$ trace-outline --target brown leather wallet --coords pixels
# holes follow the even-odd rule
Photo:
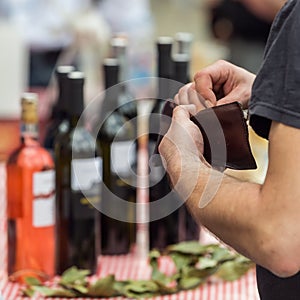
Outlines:
[[[256,163],[251,151],[248,136],[248,129],[241,106],[238,102],[234,102],[227,104],[221,105],[205,109],[199,112],[195,115],[191,116],[191,120],[197,125],[203,135],[204,145],[204,153],[203,155],[207,162],[215,168],[229,168],[239,170],[252,169],[256,169],[257,167]],[[160,130],[154,154],[158,154],[158,147],[160,142],[170,126],[172,113],[176,105],[173,101],[166,101],[162,112],[162,116],[160,126]]]

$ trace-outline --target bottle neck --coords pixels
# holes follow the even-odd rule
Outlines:
[[[157,73],[158,77],[162,78],[166,78],[168,79],[172,78],[173,72],[173,64],[171,55],[172,51],[172,44],[166,44],[160,45],[160,44],[156,47],[158,48],[157,67],[158,65]]]
[[[80,116],[82,115],[77,115],[73,114],[75,115],[71,115],[69,116],[70,128],[72,129],[78,126],[82,127],[84,123],[84,118]]]
[[[38,140],[38,124],[36,123],[29,123],[21,122],[21,129],[20,127],[21,134],[21,140],[30,139],[34,140]]]
[[[106,111],[110,111],[112,109],[110,108],[116,109],[118,105],[118,99],[120,92],[121,86],[119,83],[120,64],[116,64],[114,65],[104,65],[104,69],[105,89],[105,99],[102,110]]]
[[[68,95],[68,109],[67,113],[71,128],[75,128],[77,126],[81,126],[83,123],[83,117],[81,117],[84,109],[84,96],[83,83],[83,79],[79,78],[79,79],[74,78],[76,79],[70,79],[68,85],[69,90]],[[80,123],[78,123],[79,121],[80,119]]]
[[[59,113],[61,117],[65,117],[66,116],[67,106],[67,101],[68,93],[66,85],[66,80],[63,81],[63,83],[61,79],[61,81],[59,84],[59,92],[57,102],[58,113]]]
[[[185,84],[189,82],[188,73],[188,71],[189,61],[176,61],[175,64],[174,69],[175,67],[174,76],[174,80],[175,80],[181,83]]]

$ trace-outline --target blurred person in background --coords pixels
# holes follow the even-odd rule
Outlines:
[[[55,66],[60,61],[64,64],[79,64],[79,66],[89,64],[95,68],[96,65],[89,56],[93,56],[98,51],[98,56],[103,58],[107,53],[109,41],[112,33],[125,33],[128,37],[133,49],[138,53],[137,43],[140,39],[140,51],[147,46],[143,41],[152,40],[152,20],[148,0],[129,0],[125,1],[117,0],[66,0],[62,1],[54,0],[43,1],[39,0],[0,0],[0,18],[5,21],[10,22],[20,30],[30,51],[29,80],[29,87],[44,87],[48,85]],[[138,61],[137,65],[144,62]],[[81,52],[85,52],[83,57]],[[89,77],[90,73],[85,75]]]
[[[109,33],[109,27],[103,19],[100,13],[94,9],[95,5],[94,1],[90,0],[66,0],[62,1],[52,0],[45,1],[35,0],[0,0],[0,16],[2,21],[6,21],[17,27],[20,31],[29,49],[29,87],[46,87],[49,83],[51,76],[56,64],[63,53],[73,44],[79,40],[85,38],[89,34],[101,44],[105,42]],[[63,63],[74,63],[74,57],[66,59]]]
[[[229,56],[227,59],[233,63],[246,68],[253,72],[257,71],[262,61],[265,44],[267,39],[272,21],[277,12],[285,1],[285,0],[235,0],[205,0],[210,16],[209,22],[211,31],[214,37],[224,43],[229,48]]]
[[[145,97],[149,95],[149,79],[146,78],[153,75],[154,67],[154,54],[153,50],[154,32],[154,22],[150,5],[150,0],[101,0],[98,5],[99,9],[102,13],[104,18],[110,26],[113,35],[126,37],[128,44],[128,52],[127,73],[128,79],[139,78],[140,80],[128,83],[130,88],[137,98],[141,97]]]

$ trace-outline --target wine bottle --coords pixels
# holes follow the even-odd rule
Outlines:
[[[102,159],[95,140],[89,131],[86,130],[82,114],[84,106],[83,90],[84,82],[84,73],[75,71],[68,74],[67,87],[67,102],[68,130],[59,134],[55,140],[56,174],[57,199],[56,204],[56,216],[57,220],[56,233],[57,242],[56,253],[56,270],[59,275],[70,267],[74,265],[80,268],[89,269],[93,274],[96,270],[97,262],[97,257],[99,253],[99,234],[100,214],[97,209],[100,199],[102,177]]]
[[[72,65],[62,65],[57,67],[55,72],[57,85],[58,96],[56,102],[53,107],[51,121],[47,129],[44,142],[44,147],[53,154],[54,150],[54,144],[55,138],[59,133],[61,131],[66,131],[67,120],[67,94],[66,87],[67,75],[75,69]]]
[[[189,32],[177,32],[175,36],[175,38],[177,46],[177,51],[176,53],[180,54],[184,54],[188,56],[187,75],[187,82],[190,82],[190,65],[192,54],[192,50],[193,34]]]
[[[183,205],[178,209],[179,217],[179,221],[178,219],[180,231],[179,237],[180,241],[187,240],[199,240],[200,227],[195,221],[185,205]],[[178,53],[174,55],[173,54],[174,72],[173,79],[183,85],[189,82],[189,78],[188,74],[190,59],[189,55],[185,53]]]
[[[179,234],[178,211],[176,208],[170,210],[170,202],[176,206],[179,207],[181,203],[175,196],[173,191],[170,188],[167,175],[161,163],[154,165],[150,165],[150,172],[149,177],[150,185],[149,189],[150,207],[150,221],[149,228],[150,248],[164,249],[168,245],[179,242]],[[156,143],[158,137],[162,108],[166,100],[173,98],[175,91],[171,81],[173,74],[173,64],[172,57],[173,37],[159,37],[157,44],[157,73],[158,77],[157,98],[149,118],[149,158],[153,154]],[[158,206],[155,202],[164,198]]]
[[[127,39],[123,37],[115,37],[111,39],[111,46],[112,58],[118,59],[119,69],[119,82],[120,86],[119,103],[119,111],[127,118],[136,124],[137,108],[136,101],[134,101],[134,97],[129,88],[128,83],[129,76],[128,65],[128,47],[127,43],[128,43]]]
[[[103,155],[103,184],[101,206],[101,254],[113,255],[118,254],[125,254],[130,252],[135,241],[135,208],[133,204],[135,203],[135,185],[134,174],[132,166],[136,160],[135,145],[135,129],[133,125],[120,111],[120,98],[122,86],[119,84],[119,64],[117,59],[110,58],[104,60],[103,65],[105,84],[105,96],[101,111],[98,139]]]
[[[167,79],[172,79],[173,73],[172,49],[173,43],[173,38],[168,36],[159,37],[156,44],[157,48],[157,97],[154,104],[150,117],[149,126],[149,142],[152,146],[153,150],[157,139],[157,135],[159,131],[160,116],[159,115],[166,100],[173,98],[173,92],[171,89],[171,82]]]
[[[31,93],[23,93],[21,103],[21,144],[9,157],[6,164],[7,174],[7,207],[8,229],[8,273],[12,279],[23,282],[25,276],[34,276],[44,280],[54,275],[55,259],[55,186],[55,180],[54,163],[51,156],[38,142],[38,121],[37,106],[38,98],[37,94]]]
[[[193,40],[193,34],[189,32],[177,32],[175,36],[175,40],[177,45],[177,49],[176,53],[181,54],[185,54],[191,57],[191,48]]]
[[[174,71],[173,78],[176,82],[177,81],[183,85],[189,82],[189,78],[188,74],[189,66],[190,59],[188,55],[184,53],[177,53],[173,55]]]

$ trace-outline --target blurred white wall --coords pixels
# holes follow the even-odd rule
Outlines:
[[[19,105],[21,93],[26,89],[28,61],[28,50],[25,45],[25,44],[17,30],[12,24],[4,22],[0,22],[0,39],[1,43],[0,50],[0,118],[14,119],[19,117],[20,109],[20,105]]]

